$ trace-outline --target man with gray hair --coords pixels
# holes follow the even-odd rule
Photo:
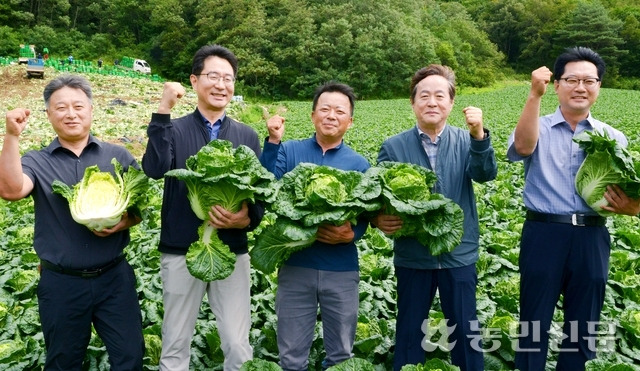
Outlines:
[[[114,157],[125,169],[138,166],[134,158],[125,148],[98,140],[90,134],[93,109],[91,87],[85,78],[74,75],[63,75],[51,81],[44,89],[46,114],[57,136],[48,146],[42,149],[30,151],[21,157],[19,143],[31,113],[31,109],[17,108],[6,113],[6,132],[0,156],[0,197],[12,201],[32,196],[35,208],[34,248],[41,261],[41,274],[37,292],[41,324],[47,352],[44,370],[82,370],[82,364],[91,336],[92,325],[106,346],[111,370],[141,370],[145,348],[142,333],[142,322],[133,269],[124,258],[123,251],[130,241],[129,228],[139,223],[142,218],[126,211],[117,225],[98,232],[74,221],[67,201],[63,196],[53,193],[52,182],[58,179],[71,187],[82,180],[86,167],[96,165],[103,171],[115,171],[111,161]]]

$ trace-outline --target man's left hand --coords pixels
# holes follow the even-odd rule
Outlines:
[[[625,192],[617,185],[607,186],[607,191],[605,192],[604,197],[607,201],[608,205],[601,208],[618,214],[634,216],[640,214],[640,199],[633,199],[627,196]]]
[[[351,223],[347,221],[343,224],[339,226],[332,225],[326,224],[320,225],[316,234],[317,241],[329,244],[349,243],[353,241],[355,234],[351,226]]]
[[[141,219],[139,216],[125,212],[122,216],[120,221],[114,226],[110,228],[105,228],[100,231],[92,230],[94,234],[100,237],[105,237],[117,232],[120,232],[140,223]]]
[[[213,206],[209,212],[209,224],[218,229],[243,229],[250,225],[250,219],[248,215],[248,206],[246,201],[243,201],[240,211],[233,213],[218,205]]]
[[[465,118],[470,134],[474,139],[479,140],[484,139],[484,134],[482,116],[482,111],[480,108],[469,106],[465,108],[464,107],[463,111]]]

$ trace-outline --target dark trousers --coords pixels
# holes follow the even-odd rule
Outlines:
[[[477,277],[475,265],[470,265],[465,267],[428,270],[406,268],[395,266],[395,272],[397,280],[398,302],[398,312],[396,326],[396,342],[394,356],[394,370],[399,371],[403,365],[425,363],[426,353],[422,343],[426,335],[422,328],[423,322],[429,318],[429,311],[437,290],[439,294],[444,318],[448,320],[447,326],[455,328],[449,337],[449,343],[454,344],[451,353],[452,363],[464,370],[470,371],[483,370],[483,357],[480,339],[481,335],[478,330],[472,330],[472,322],[477,324],[476,303],[476,293]]]
[[[610,236],[605,226],[576,227],[566,224],[526,221],[523,226],[519,264],[521,273],[520,292],[520,316],[521,326],[518,345],[515,359],[516,367],[522,371],[535,371],[544,370],[549,346],[549,330],[555,308],[561,293],[563,297],[564,324],[563,331],[566,337],[560,346],[556,370],[584,371],[586,361],[595,357],[592,341],[598,336],[588,323],[598,322],[603,303],[608,271],[608,265],[610,250]]]
[[[141,313],[136,290],[136,283],[133,269],[125,260],[115,267],[96,278],[84,278],[57,273],[46,269],[42,269],[38,290],[39,313],[47,351],[45,366],[45,370],[82,370],[82,365],[90,338],[92,324],[107,348],[111,370],[141,370],[145,348],[142,333],[142,324]]]

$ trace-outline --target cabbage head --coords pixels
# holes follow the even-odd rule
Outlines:
[[[73,218],[77,223],[82,224],[93,230],[99,231],[115,226],[120,220],[125,211],[133,208],[138,216],[147,201],[146,195],[150,187],[150,180],[142,171],[130,166],[125,173],[121,164],[114,158],[111,162],[114,167],[114,173],[107,171],[101,171],[97,165],[87,167],[82,180],[72,187],[56,179],[52,184],[53,192],[62,195],[69,203],[70,211]]]
[[[240,210],[245,199],[252,202],[259,200],[268,202],[274,197],[277,189],[274,175],[263,167],[254,153],[249,147],[243,145],[233,148],[232,142],[225,140],[214,140],[205,145],[194,155],[187,159],[185,169],[174,169],[167,172],[165,176],[174,177],[185,182],[188,192],[187,196],[192,210],[203,223],[199,229],[199,239],[190,245],[186,258],[187,269],[195,277],[206,282],[227,278],[233,271],[236,258],[227,245],[218,238],[216,228],[210,225],[208,213],[213,206],[219,205],[229,211],[234,213]]]
[[[322,224],[343,225],[347,220],[356,225],[358,216],[363,212],[376,210],[380,208],[378,198],[380,191],[379,184],[364,177],[362,172],[352,170],[348,171],[327,166],[308,163],[300,163],[294,169],[287,173],[280,179],[278,189],[274,203],[270,206],[275,213],[301,223],[304,227],[318,226]]]
[[[431,254],[435,256],[445,252],[450,252],[460,244],[463,232],[464,213],[458,204],[440,194],[431,191],[438,179],[434,172],[416,164],[386,161],[372,167],[364,175],[379,182],[381,186],[381,197],[385,213],[399,216],[403,222],[402,228],[391,235],[390,238],[409,237],[417,239],[420,243],[428,248]]]
[[[316,240],[317,229],[322,224],[342,225],[349,220],[353,226],[358,223],[358,217],[365,212],[373,212],[381,207],[378,197],[380,193],[380,184],[365,177],[362,172],[351,170],[342,170],[327,166],[310,163],[299,163],[296,167],[282,177],[278,182],[278,190],[274,201],[269,205],[269,211],[275,215],[277,219],[273,224],[254,233],[255,244],[250,253],[251,261],[254,268],[266,274],[272,273],[289,258],[292,253],[311,246]]]
[[[638,163],[627,149],[618,144],[616,140],[610,138],[606,131],[602,132],[594,131],[583,131],[575,136],[574,140],[587,154],[576,175],[575,182],[575,188],[578,193],[592,209],[602,216],[614,215],[612,213],[601,208],[609,204],[604,197],[607,185],[617,184],[630,198],[640,198],[640,179],[637,174]]]

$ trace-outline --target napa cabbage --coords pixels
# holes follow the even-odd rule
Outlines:
[[[402,228],[390,235],[391,238],[408,237],[414,238],[429,249],[430,253],[435,256],[445,252],[450,252],[460,244],[463,232],[464,213],[458,204],[440,194],[432,191],[437,179],[434,172],[419,165],[407,163],[386,161],[370,168],[366,173],[366,177],[373,179],[381,185],[381,202],[385,213],[399,216],[403,222]]]
[[[275,362],[256,358],[255,359],[249,360],[243,363],[239,370],[240,371],[280,371],[284,370]]]
[[[578,193],[592,209],[602,216],[608,216],[614,214],[601,208],[609,204],[604,197],[607,186],[616,184],[630,197],[635,199],[640,197],[640,177],[638,177],[639,163],[626,148],[622,147],[615,139],[610,138],[606,131],[583,131],[575,136],[574,140],[587,154],[576,175],[575,182],[575,188]]]
[[[322,224],[341,225],[348,221],[355,226],[358,222],[358,218],[363,212],[379,210],[380,206],[378,199],[380,191],[379,184],[365,177],[362,172],[342,170],[327,166],[308,163],[300,163],[278,181],[278,189],[274,202],[268,205],[269,211],[276,215],[276,221],[267,228],[263,228],[254,234],[255,245],[250,252],[252,265],[260,271],[267,274],[276,270],[292,253],[310,246],[315,242],[317,229]]]
[[[111,162],[114,168],[114,172],[106,171],[101,171],[97,165],[87,167],[81,181],[71,187],[59,180],[55,180],[52,184],[53,192],[61,195],[68,201],[71,214],[74,220],[78,223],[86,226],[90,229],[98,231],[115,226],[121,219],[125,211],[132,210],[135,214],[140,216],[148,201],[147,194],[150,188],[150,179],[141,171],[130,165],[125,173],[121,164],[114,158]]]
[[[188,192],[188,198],[191,208],[197,217],[203,221],[198,231],[199,239],[191,244],[186,255],[187,268],[194,277],[206,282],[224,279],[233,272],[236,256],[223,241],[219,239],[215,227],[210,226],[208,213],[214,205],[219,205],[233,213],[240,211],[243,201],[255,202],[259,200],[268,201],[276,194],[275,177],[261,165],[255,154],[249,147],[241,145],[236,148],[228,140],[214,140],[201,148],[197,153],[186,160],[186,168],[169,170],[164,176],[174,177],[185,182]]]

